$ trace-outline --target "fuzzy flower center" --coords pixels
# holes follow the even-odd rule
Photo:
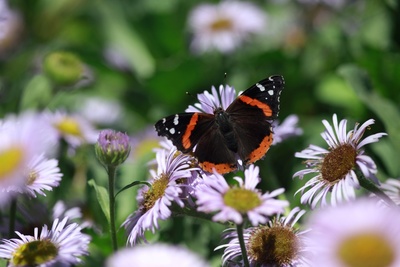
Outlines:
[[[81,129],[79,123],[75,120],[73,118],[67,117],[61,121],[56,124],[56,128],[61,132],[64,134],[76,136],[81,137],[82,135]]]
[[[363,233],[356,235],[352,236],[346,239],[341,243],[339,248],[337,252],[340,259],[341,259],[345,266],[354,267],[362,267],[366,266],[371,267],[385,267],[392,266],[395,259],[395,252],[393,247],[386,238],[378,234],[372,233]]]
[[[213,32],[226,31],[231,30],[233,27],[232,20],[230,19],[221,17],[221,18],[218,19],[214,21],[210,24],[210,28]]]
[[[0,153],[0,163],[1,161],[0,168],[0,179],[2,179],[2,177],[6,176],[14,171],[20,164],[23,159],[23,154],[22,150],[18,147],[12,147]]]
[[[245,213],[257,207],[261,204],[261,201],[259,196],[256,192],[242,188],[232,188],[226,192],[223,198],[224,202],[227,206],[229,206],[242,213]]]
[[[298,238],[291,228],[277,224],[271,227],[266,226],[260,227],[252,234],[248,244],[249,245],[248,252],[251,258],[260,265],[270,266],[288,266],[296,259],[298,252]]]
[[[341,179],[355,166],[356,162],[357,151],[352,145],[348,144],[344,144],[330,151],[325,157],[322,164],[321,169],[322,178],[327,181],[332,183]]]
[[[146,211],[152,208],[157,200],[163,197],[167,188],[169,182],[169,178],[167,175],[163,174],[162,175],[161,174],[157,180],[156,178],[152,184],[152,186],[146,193],[145,191],[143,206]]]
[[[11,261],[14,266],[36,266],[50,261],[57,257],[58,253],[58,249],[48,238],[43,240],[39,240],[33,241],[23,244],[13,253],[13,257]]]

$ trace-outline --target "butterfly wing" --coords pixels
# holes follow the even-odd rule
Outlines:
[[[278,116],[280,100],[280,95],[284,85],[284,81],[282,76],[272,76],[255,84],[242,93],[225,111],[230,115],[230,119],[233,127],[238,145],[238,155],[243,160],[246,165],[254,162],[262,158],[267,152],[273,141],[273,135],[270,122]]]
[[[169,116],[158,121],[155,125],[156,130],[159,136],[164,136],[171,140],[173,144],[177,147],[177,149],[185,153],[191,152],[193,148],[203,136],[207,129],[211,128],[214,123],[214,116],[210,114],[202,113],[180,113],[173,115]]]
[[[204,171],[213,172],[214,167],[219,174],[227,173],[237,169],[235,154],[227,148],[222,134],[217,128],[214,115],[205,113],[181,113],[169,116],[158,121],[155,125],[156,130],[160,136],[166,136],[178,149],[184,153],[193,152],[194,155],[198,160],[200,166]]]
[[[198,160],[200,167],[205,171],[212,173],[214,169],[219,173],[223,174],[231,172],[237,169],[237,159],[236,154],[229,149],[226,144],[223,134],[218,130],[216,125],[215,125],[207,131],[202,137],[199,141],[194,151],[194,155]]]

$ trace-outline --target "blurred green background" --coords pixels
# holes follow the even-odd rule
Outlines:
[[[194,54],[189,48],[193,34],[188,26],[188,15],[201,1],[163,0],[117,0],[113,1],[93,0],[14,0],[8,2],[9,10],[18,14],[13,24],[6,24],[4,19],[0,21],[8,30],[8,35],[2,37],[0,45],[0,117],[30,109],[79,111],[88,99],[95,97],[116,102],[121,112],[121,119],[110,125],[98,125],[99,129],[106,126],[121,130],[135,137],[166,115],[183,111],[197,100],[185,92],[195,95],[220,84],[229,84],[239,91],[270,75],[279,74],[284,76],[286,84],[281,100],[280,122],[292,113],[298,115],[304,134],[287,140],[271,148],[265,159],[256,163],[261,169],[263,191],[284,186],[292,206],[299,205],[299,197],[292,194],[306,181],[292,180],[293,173],[302,168],[301,160],[294,158],[294,153],[312,144],[326,146],[319,134],[324,130],[321,119],[331,120],[333,112],[350,121],[349,127],[373,117],[377,122],[366,134],[384,131],[390,133],[388,137],[367,149],[379,166],[378,176],[382,181],[389,177],[399,177],[400,125],[399,107],[400,99],[400,7],[397,1],[344,1],[336,7],[321,1],[299,1],[291,0],[253,1],[268,18],[264,32],[251,38],[230,54],[216,51]],[[47,197],[38,199],[50,207],[59,198],[71,205],[78,204],[85,209],[99,227],[98,231],[92,230],[91,256],[86,259],[85,266],[98,266],[111,252],[105,219],[98,206],[93,188],[87,186],[86,181],[95,177],[99,184],[106,184],[106,175],[94,157],[92,147],[85,147],[72,157],[61,158],[60,163],[64,176],[62,185]],[[155,236],[164,242],[183,244],[218,264],[221,253],[212,251],[220,242],[218,237],[224,226],[199,222],[190,218],[174,218],[161,224],[161,229]],[[138,150],[120,171],[120,187],[133,180],[145,180],[148,172],[145,163],[153,156]],[[118,200],[118,226],[135,209],[135,192],[130,191]],[[85,74],[78,83],[63,82],[51,76],[52,69],[60,67],[63,74],[75,76],[74,71]],[[45,60],[55,53],[64,53],[68,55],[62,66],[53,66]],[[120,246],[126,244],[123,229],[119,229]]]

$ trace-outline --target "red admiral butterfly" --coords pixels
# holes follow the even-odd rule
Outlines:
[[[218,173],[222,174],[237,170],[240,164],[246,166],[262,158],[267,152],[273,141],[273,135],[271,123],[278,115],[279,109],[280,95],[284,85],[284,80],[282,76],[272,76],[253,85],[237,97],[224,111],[222,107],[215,107],[213,114],[199,112],[181,113],[169,116],[158,121],[155,125],[156,130],[160,136],[167,136],[178,149],[184,153],[192,152],[198,160],[200,166],[204,171],[213,172],[214,167]]]

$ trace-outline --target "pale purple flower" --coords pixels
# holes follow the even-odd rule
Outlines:
[[[173,266],[186,267],[209,267],[210,265],[197,255],[187,249],[173,245],[161,244],[154,244],[150,245],[141,245],[121,250],[116,253],[109,258],[106,263],[106,267],[169,267]]]
[[[386,135],[386,133],[379,133],[371,135],[362,140],[363,135],[367,128],[375,122],[371,119],[359,126],[357,123],[352,131],[347,132],[346,128],[347,120],[341,120],[339,124],[335,113],[333,116],[333,128],[326,120],[322,120],[326,130],[321,134],[329,146],[329,150],[313,145],[302,151],[295,154],[296,157],[306,159],[306,169],[297,172],[293,175],[302,179],[305,175],[310,174],[316,175],[297,191],[302,193],[301,203],[308,203],[314,209],[320,201],[322,205],[327,205],[327,197],[330,193],[330,203],[334,205],[345,200],[355,199],[355,190],[360,188],[359,182],[356,173],[356,169],[360,170],[365,177],[376,184],[380,184],[375,175],[377,172],[377,168],[372,158],[364,154],[363,147],[370,143],[377,142],[381,137]]]
[[[152,188],[145,186],[139,192],[137,198],[139,204],[139,208],[135,213],[130,215],[123,224],[128,234],[128,242],[132,245],[143,239],[146,230],[151,230],[153,233],[158,227],[158,220],[165,220],[171,216],[171,211],[169,207],[174,203],[183,208],[184,203],[180,197],[182,190],[180,182],[191,177],[191,172],[194,168],[189,165],[188,156],[174,150],[168,151],[162,150],[156,154],[158,167],[157,171],[150,169],[151,179],[150,181]]]
[[[39,229],[35,227],[33,236],[23,234],[16,232],[19,238],[3,239],[0,248],[0,257],[10,260],[10,267],[25,266],[51,267],[60,266],[70,266],[82,262],[80,257],[88,254],[88,245],[90,241],[90,236],[81,233],[81,227],[75,223],[68,224],[68,218],[64,218],[61,222],[59,219],[54,220],[51,230],[44,224],[39,234]],[[34,252],[38,257],[31,257]]]
[[[281,214],[271,220],[265,225],[261,225],[244,229],[244,240],[247,251],[248,259],[250,266],[271,267],[277,266],[282,267],[304,267],[309,266],[308,254],[311,250],[308,244],[307,234],[310,230],[300,230],[295,225],[304,214],[305,210],[301,210],[297,207],[291,210],[287,216],[280,216]],[[219,246],[214,250],[225,249],[222,258],[224,266],[243,266],[242,254],[236,229],[232,228],[225,233],[224,238],[229,243]]]
[[[204,185],[198,188],[196,192],[198,211],[209,213],[217,212],[212,218],[213,221],[222,221],[220,222],[232,221],[238,224],[243,223],[244,218],[248,218],[252,225],[255,226],[261,223],[266,223],[270,215],[283,212],[284,208],[288,205],[288,201],[273,199],[284,192],[283,188],[275,190],[270,193],[266,193],[262,194],[255,186],[260,182],[259,172],[259,168],[251,165],[244,172],[245,177],[244,181],[241,177],[234,177],[239,186],[230,187],[222,175],[215,173],[204,179]]]
[[[58,138],[62,138],[73,148],[79,147],[84,144],[92,144],[96,143],[99,132],[97,131],[91,123],[82,116],[77,114],[68,114],[63,111],[57,111],[54,113],[47,113],[46,116],[50,124],[54,133]]]
[[[116,101],[104,98],[96,97],[89,97],[80,102],[79,101],[78,112],[85,118],[90,122],[94,124],[101,125],[111,125],[119,122],[122,116],[122,108],[120,104]]]
[[[339,266],[378,266],[395,267],[400,266],[400,215],[398,207],[385,207],[380,205],[373,199],[359,199],[353,202],[343,203],[336,206],[328,206],[318,210],[314,211],[308,221],[307,227],[312,229],[308,237],[313,250],[312,266],[336,267]]]
[[[101,131],[100,132],[97,143],[95,145],[95,149],[96,155],[100,162],[106,166],[118,166],[126,160],[129,155],[131,149],[130,142],[128,135],[124,133],[115,131],[110,129],[106,129]]]
[[[13,48],[16,44],[19,39],[22,32],[23,26],[23,21],[20,15],[17,11],[10,9],[8,5],[7,0],[0,0],[0,54],[6,55],[7,50]]]
[[[45,196],[47,195],[42,190],[52,191],[54,187],[58,187],[61,181],[63,175],[60,171],[58,164],[58,160],[54,159],[49,159],[45,158],[43,154],[41,154],[32,159],[28,164],[26,174],[25,173],[26,181],[26,185],[22,189],[21,193],[25,193],[32,197],[36,197],[38,193],[39,194]]]
[[[399,179],[395,179],[391,178],[382,183],[380,187],[380,188],[396,205],[400,205],[400,181]]]
[[[193,34],[191,45],[191,50],[195,53],[203,53],[212,50],[216,50],[222,53],[228,53],[233,51],[239,47],[243,42],[248,40],[251,35],[265,33],[267,17],[265,13],[258,7],[252,3],[248,2],[234,1],[223,1],[217,4],[200,4],[190,13],[188,21],[189,27]]]
[[[184,112],[204,112],[210,114],[214,114],[214,108],[221,108],[226,110],[231,103],[235,100],[236,96],[236,92],[234,88],[228,85],[224,86],[220,84],[218,90],[212,85],[211,92],[205,91],[197,96],[199,103],[195,103],[194,106],[190,105]]]
[[[299,120],[297,115],[289,115],[280,125],[278,121],[273,121],[272,125],[273,127],[274,137],[272,145],[275,145],[290,137],[295,136],[301,135],[304,131],[302,129],[297,127],[298,120]]]
[[[47,152],[51,143],[51,134],[48,133],[44,124],[39,115],[32,113],[25,113],[18,116],[11,115],[6,117],[0,124],[0,206],[6,204],[9,199],[13,197],[15,191],[22,191],[26,183],[26,174],[32,161],[40,154]]]

